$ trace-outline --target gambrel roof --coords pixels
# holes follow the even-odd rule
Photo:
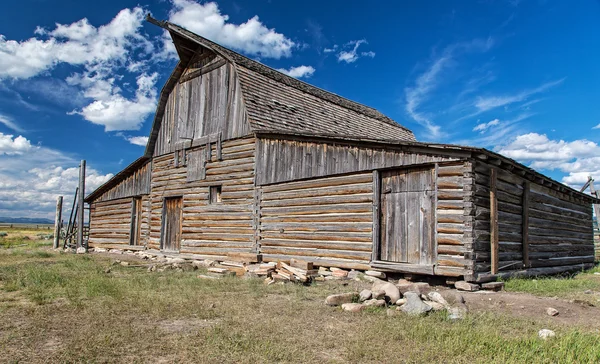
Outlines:
[[[253,132],[290,133],[311,136],[325,136],[372,140],[416,141],[413,132],[372,108],[347,99],[291,77],[204,38],[170,22],[160,22],[148,17],[149,21],[162,27],[170,33],[181,61],[162,91],[146,154],[151,156],[164,110],[160,103],[165,103],[171,90],[200,47],[204,47],[224,58],[235,66],[239,79],[248,116],[248,121]]]

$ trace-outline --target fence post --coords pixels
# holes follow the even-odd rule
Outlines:
[[[78,205],[78,209],[80,213],[80,218],[76,221],[78,222],[77,231],[77,249],[82,247],[86,248],[83,243],[83,238],[84,216],[84,208],[85,186],[85,177],[86,161],[81,159],[79,178],[79,188]]]
[[[56,209],[55,222],[54,231],[54,235],[53,248],[56,249],[59,247],[60,233],[61,229],[62,211],[63,196],[58,196],[57,200]]]

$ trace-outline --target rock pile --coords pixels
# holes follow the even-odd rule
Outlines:
[[[425,315],[432,311],[447,310],[449,318],[455,320],[465,318],[468,310],[462,295],[456,291],[450,290],[434,291],[430,285],[424,282],[412,283],[401,279],[396,285],[391,282],[376,279],[371,288],[363,290],[359,293],[353,292],[331,295],[326,298],[325,303],[330,306],[341,306],[344,311],[359,312],[368,307],[387,307],[396,306],[396,310],[409,315],[418,316]],[[388,310],[388,316],[394,313]]]

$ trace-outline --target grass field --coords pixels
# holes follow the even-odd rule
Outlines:
[[[359,288],[360,283],[352,281],[345,286],[336,281],[306,287],[292,284],[265,286],[260,279],[225,278],[216,280],[198,279],[198,272],[167,271],[150,273],[143,267],[112,265],[113,260],[123,256],[79,255],[56,252],[49,249],[50,241],[22,240],[10,236],[0,239],[0,360],[6,362],[297,362],[478,362],[495,363],[518,362],[600,362],[600,337],[597,332],[575,327],[544,327],[556,330],[557,338],[543,342],[536,336],[540,326],[537,322],[498,316],[491,312],[472,312],[465,321],[451,322],[443,312],[416,319],[401,315],[387,317],[385,309],[374,309],[356,314],[325,306],[323,299],[332,292],[345,292]],[[533,290],[525,282],[509,281],[510,289]],[[535,287],[543,286],[547,281],[537,280]]]

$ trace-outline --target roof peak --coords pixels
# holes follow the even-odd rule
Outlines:
[[[236,64],[242,66],[276,81],[337,105],[372,118],[405,130],[412,133],[409,129],[403,126],[374,108],[365,105],[297,79],[280,72],[255,60],[249,58],[239,53],[192,32],[183,27],[168,21],[159,21],[148,15],[146,19],[151,23],[159,26],[179,36],[200,44],[210,49]]]

